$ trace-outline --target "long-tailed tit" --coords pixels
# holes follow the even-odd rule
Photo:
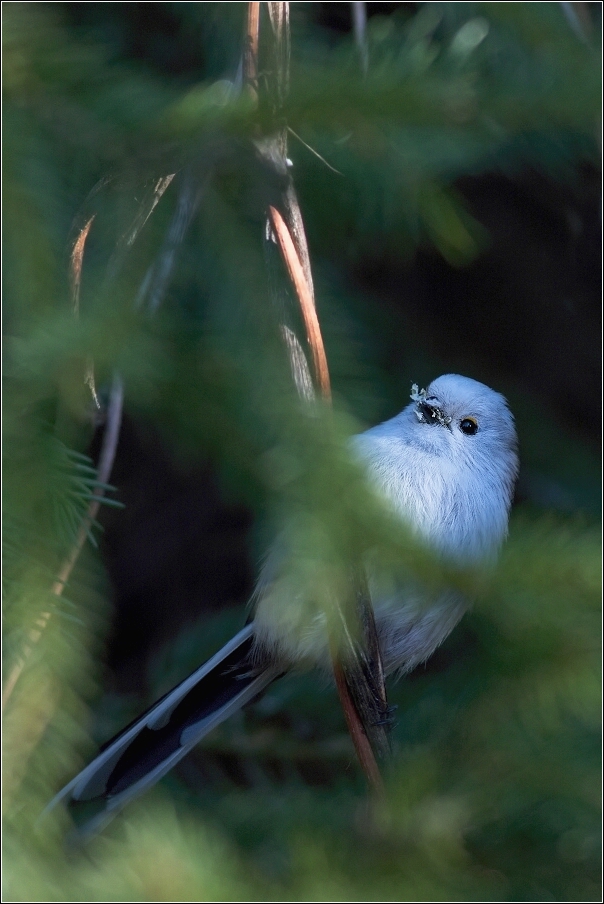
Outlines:
[[[413,387],[410,404],[399,415],[353,438],[353,452],[365,464],[369,477],[387,503],[419,539],[439,556],[460,567],[470,566],[494,559],[507,533],[508,518],[518,466],[515,424],[504,397],[473,379],[451,374],[439,377],[424,390]],[[318,617],[307,623],[292,624],[292,606],[275,607],[270,556],[256,592],[255,618],[209,660],[106,745],[95,759],[58,794],[51,805],[68,796],[70,806],[96,810],[82,829],[86,834],[101,828],[124,804],[147,789],[166,773],[210,731],[264,690],[270,683],[302,660],[324,666],[329,664],[329,641],[324,621]],[[386,589],[368,567],[380,650],[386,674],[403,673],[425,661],[450,633],[467,608],[467,601],[457,590],[442,590],[426,599],[417,583]]]

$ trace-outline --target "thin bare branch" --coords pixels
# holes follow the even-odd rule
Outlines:
[[[275,63],[276,73],[275,77],[276,89],[276,108],[275,113],[279,115],[289,91],[290,45],[289,2],[269,2],[267,3],[274,39]],[[281,137],[281,141],[285,143],[281,149],[284,156],[286,155],[286,135]]]
[[[351,696],[342,666],[336,652],[332,657],[336,686],[349,731],[360,763],[372,789],[380,796],[384,793],[383,781],[370,743]]]
[[[299,300],[308,340],[311,351],[316,379],[322,396],[327,400],[331,399],[330,379],[325,351],[312,293],[305,276],[304,271],[289,230],[279,211],[275,207],[269,206],[269,218],[289,274]]]
[[[329,169],[336,174],[342,176],[343,174],[329,163],[326,159],[313,148],[297,133],[290,127],[288,125],[287,130],[290,133],[315,156]]]
[[[336,600],[335,607],[341,621],[338,632],[343,640],[334,651],[333,662],[336,684],[347,723],[359,761],[372,788],[377,792],[382,792],[382,781],[374,753],[374,748],[384,757],[390,750],[385,724],[388,711],[383,670],[372,605],[364,574],[354,575],[353,587],[356,603],[353,612],[348,614]],[[274,232],[299,299],[311,349],[315,373],[323,397],[330,400],[328,367],[314,303],[292,240],[286,225],[276,209],[271,207],[269,213]],[[297,365],[292,347],[288,344],[292,368],[299,393],[300,388],[296,379]],[[353,618],[359,639],[356,643],[349,629],[349,622]]]
[[[291,179],[284,193],[284,207],[285,217],[295,245],[297,253],[301,263],[308,289],[314,304],[314,288],[311,265],[306,235],[301,210],[293,182]]]
[[[335,607],[341,624],[335,627],[343,643],[338,644],[333,636],[333,664],[337,690],[357,755],[370,785],[378,793],[383,788],[374,748],[383,754],[390,750],[384,723],[387,712],[387,703],[381,658],[369,592],[363,574],[353,576],[352,585],[356,604],[349,611],[336,600]],[[311,264],[302,215],[287,160],[287,126],[283,122],[275,136],[256,143],[261,154],[273,167],[285,184],[281,192],[281,214],[274,205],[268,211],[268,234],[275,238],[298,298],[312,357],[315,380],[323,398],[330,403],[331,395],[328,366],[315,305]],[[268,7],[274,38],[274,78],[277,88],[271,93],[275,100],[274,118],[279,122],[289,82],[289,3],[269,3]],[[282,332],[287,347],[295,383],[301,398],[315,398],[306,358],[295,334],[283,323]]]
[[[300,398],[307,402],[312,402],[315,397],[313,384],[306,356],[294,332],[287,325],[281,324],[281,333],[288,350],[291,369],[294,382]]]
[[[383,759],[391,752],[387,730],[390,715],[385,688],[385,681],[373,609],[364,569],[356,567],[351,575],[352,600],[345,610],[339,603],[333,608],[340,620],[340,625],[334,625],[334,641],[337,636],[337,650],[339,662],[348,690],[361,724],[373,750]]]
[[[259,38],[260,6],[260,2],[248,2],[248,10],[246,36],[243,60],[243,79],[249,90],[257,99],[258,85],[258,56]]]
[[[148,188],[138,205],[138,209],[130,225],[118,240],[107,266],[105,279],[107,288],[111,285],[119,272],[131,248],[159,202],[175,177],[175,172],[157,179],[152,188]]]
[[[70,258],[70,276],[72,307],[72,311],[75,317],[79,318],[79,312],[81,277],[85,245],[96,214],[93,214],[87,221],[79,232],[73,246]],[[96,409],[101,410],[95,384],[93,361],[91,357],[86,364],[85,383],[89,387]]]
[[[142,283],[135,302],[135,307],[140,308],[146,300],[147,311],[152,314],[156,312],[164,296],[173,271],[178,249],[182,243],[201,201],[204,185],[200,186],[195,190],[191,173],[185,173],[181,183],[176,208],[169,226],[161,249],[156,260],[149,268]]]
[[[94,362],[92,357],[89,357],[86,364],[85,383],[89,387],[93,401],[98,413],[101,411],[101,404],[98,397],[96,389],[94,370]]]
[[[96,214],[93,214],[88,220],[80,231],[74,243],[70,258],[70,274],[72,305],[73,313],[77,316],[79,308],[81,278],[84,250],[86,241]]]
[[[174,178],[175,174],[173,173],[159,179],[153,189],[150,200],[146,203],[142,203],[128,234],[125,239],[125,245],[131,246],[146,223],[165,192]]]

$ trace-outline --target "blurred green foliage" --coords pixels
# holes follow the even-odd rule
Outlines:
[[[90,547],[82,554],[63,598],[50,593],[95,482],[86,453],[92,433],[92,402],[84,380],[92,358],[101,395],[116,370],[123,376],[129,412],[154,426],[178,460],[214,459],[226,492],[251,506],[258,518],[257,549],[277,530],[289,530],[325,561],[344,557],[360,528],[429,574],[432,563],[413,559],[357,485],[341,451],[344,436],[404,405],[413,367],[435,377],[440,363],[401,335],[399,361],[389,372],[379,347],[392,328],[345,284],[345,269],[363,248],[409,261],[418,246],[432,245],[453,266],[464,266],[479,256],[490,240],[453,183],[459,176],[532,167],[565,184],[583,164],[597,165],[600,82],[597,13],[581,41],[557,3],[410,3],[368,20],[369,73],[363,78],[353,40],[318,28],[309,4],[293,4],[291,91],[284,114],[291,129],[290,150],[318,280],[318,300],[335,390],[336,417],[304,413],[295,395],[268,294],[262,239],[264,210],[275,189],[274,176],[258,158],[252,141],[274,126],[269,112],[233,90],[247,4],[104,4],[85,28],[75,4],[3,4],[4,76],[4,677],[26,662],[4,713],[5,900],[599,900],[600,540],[594,514],[599,469],[587,444],[565,434],[517,375],[504,386],[517,417],[527,481],[534,492],[513,516],[509,541],[497,572],[432,667],[418,671],[389,691],[399,713],[384,803],[368,803],[333,690],[314,675],[293,676],[274,686],[260,702],[213,733],[187,763],[189,778],[170,776],[83,853],[64,849],[62,815],[37,819],[45,803],[94,750],[87,704],[97,698],[110,593],[99,558]],[[119,22],[136,7],[156,7],[178,24],[180,47],[193,60],[186,73],[143,63],[120,42]],[[200,623],[166,648],[152,672],[159,694],[210,655],[241,623],[230,610]],[[166,257],[166,238],[188,191],[200,201],[156,312],[145,310],[144,281]],[[79,230],[94,215],[82,276],[78,317],[73,315],[68,274],[69,254]],[[93,729],[101,742],[139,711],[141,701],[105,699]],[[565,514],[539,505],[538,478],[563,488]],[[175,178],[155,207],[157,180],[174,172]]]

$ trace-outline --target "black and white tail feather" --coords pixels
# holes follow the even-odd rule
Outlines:
[[[208,733],[257,696],[284,671],[273,665],[255,665],[251,655],[254,638],[253,624],[248,624],[215,655],[103,746],[97,757],[56,795],[47,808],[47,812],[65,798],[76,823],[78,839],[84,840],[102,829],[122,807],[156,783]]]

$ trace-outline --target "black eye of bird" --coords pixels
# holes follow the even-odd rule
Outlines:
[[[468,417],[460,420],[460,430],[466,435],[475,435],[478,430],[478,424],[476,420],[472,417]]]

